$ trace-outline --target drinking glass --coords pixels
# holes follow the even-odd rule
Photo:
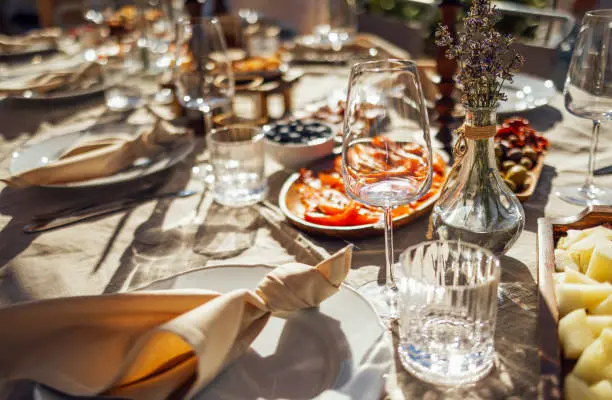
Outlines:
[[[264,199],[267,192],[267,184],[264,172],[264,133],[260,128],[250,126],[234,125],[226,128],[214,129],[207,135],[207,145],[210,151],[210,160],[214,177],[214,197],[216,202],[223,205],[235,207],[240,207],[254,204]]]
[[[231,106],[234,94],[234,79],[223,33],[219,21],[215,18],[191,17],[182,19],[178,22],[177,27],[176,61],[174,71],[174,77],[178,99],[185,108],[200,111],[204,114],[207,131],[212,128],[212,114],[214,110]]]
[[[592,134],[587,174],[583,186],[568,186],[557,188],[555,193],[563,200],[578,205],[603,205],[612,204],[612,190],[594,185],[595,156],[597,148],[601,122],[612,119],[612,50],[610,46],[612,42],[612,10],[597,10],[587,12],[584,16],[569,68],[564,90],[565,104],[568,111],[576,116],[593,120]]]
[[[397,289],[393,276],[393,244],[392,223],[394,207],[407,204],[422,197],[431,188],[432,168],[432,152],[427,111],[416,65],[413,61],[392,60],[366,62],[355,64],[351,70],[343,130],[342,167],[345,189],[348,195],[355,201],[384,209],[383,218],[385,235],[386,283],[370,282],[357,289],[372,303],[382,318],[396,318],[398,314],[397,307]],[[378,111],[376,122],[366,125],[361,117],[367,105],[374,105]]]
[[[346,43],[350,42],[353,38],[357,30],[357,7],[356,0],[328,0],[328,23],[320,24],[314,27],[314,38],[322,45],[328,45],[335,49],[340,49]]]
[[[399,288],[401,297],[400,304],[400,340],[398,348],[399,357],[404,367],[420,379],[437,384],[455,385],[473,382],[485,376],[494,364],[494,336],[497,308],[497,290],[500,278],[499,260],[489,251],[472,244],[455,241],[435,241],[422,243],[409,248],[400,256]]]
[[[101,65],[102,77],[104,84],[106,87],[104,94],[107,108],[113,111],[123,111],[132,109],[139,106],[143,103],[143,99],[142,92],[139,86],[142,76],[144,68],[140,48],[134,43],[127,42],[120,44],[109,44],[98,49],[97,52],[98,61]]]

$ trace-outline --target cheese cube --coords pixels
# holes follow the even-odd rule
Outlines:
[[[599,337],[589,346],[585,349],[578,360],[572,373],[590,384],[598,382],[602,380],[612,379],[612,328],[605,328]]]
[[[571,245],[568,251],[570,255],[573,260],[578,266],[581,272],[585,272],[587,270],[593,252],[596,245],[600,243],[608,243],[610,239],[597,235],[592,235],[594,236],[589,236]]]
[[[589,387],[589,390],[596,396],[598,400],[607,400],[612,399],[612,381],[606,380],[602,380],[596,384]]]
[[[555,249],[554,254],[555,266],[557,271],[565,271],[569,269],[580,271],[579,267],[571,256],[567,250],[559,249]]]
[[[605,300],[595,306],[589,308],[589,312],[592,314],[599,315],[612,315],[612,295],[609,295]]]
[[[612,315],[590,315],[586,317],[586,322],[595,337],[599,336],[605,328],[612,328]]]
[[[576,309],[594,307],[603,301],[612,294],[612,285],[608,285],[600,284],[596,285],[584,284],[564,283],[556,286],[555,291],[559,309],[560,315],[563,316]]]
[[[591,328],[587,323],[587,316],[584,309],[578,309],[568,314],[559,321],[558,328],[559,337],[563,350],[564,356],[569,359],[578,359],[582,353],[596,338]]]
[[[612,229],[606,228],[602,226],[597,226],[597,227],[580,230],[567,230],[567,236],[560,238],[557,244],[557,248],[565,250],[572,246],[575,243],[587,237],[592,236],[596,236],[607,237],[608,239],[612,239]]]
[[[608,241],[606,242],[598,243],[595,247],[591,256],[586,273],[590,277],[599,282],[612,282],[612,241]]]
[[[577,377],[570,373],[565,377],[564,382],[564,394],[565,400],[599,400],[596,396],[590,389],[586,382]]]

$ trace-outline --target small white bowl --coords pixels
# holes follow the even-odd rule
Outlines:
[[[306,168],[313,162],[333,154],[336,133],[332,125],[317,121],[331,129],[328,136],[303,144],[301,143],[278,143],[268,138],[266,134],[264,137],[265,149],[267,155],[280,164],[287,170],[296,171],[302,168]],[[274,126],[266,124],[263,128],[265,134]]]

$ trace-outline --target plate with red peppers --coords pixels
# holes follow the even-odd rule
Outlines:
[[[520,201],[527,201],[535,190],[543,167],[543,160],[550,147],[550,143],[547,139],[532,128],[527,119],[520,117],[513,117],[505,120],[498,129],[494,139],[495,154],[498,168],[506,184],[516,195]]]

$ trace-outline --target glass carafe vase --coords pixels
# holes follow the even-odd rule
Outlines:
[[[496,120],[496,113],[494,108],[480,108],[478,109],[467,109],[466,116],[455,150],[455,165],[448,181],[432,212],[432,234],[435,239],[459,240],[475,244],[491,251],[497,255],[505,253],[518,238],[524,227],[524,211],[519,201],[503,180],[498,170],[494,150],[494,139]]]

